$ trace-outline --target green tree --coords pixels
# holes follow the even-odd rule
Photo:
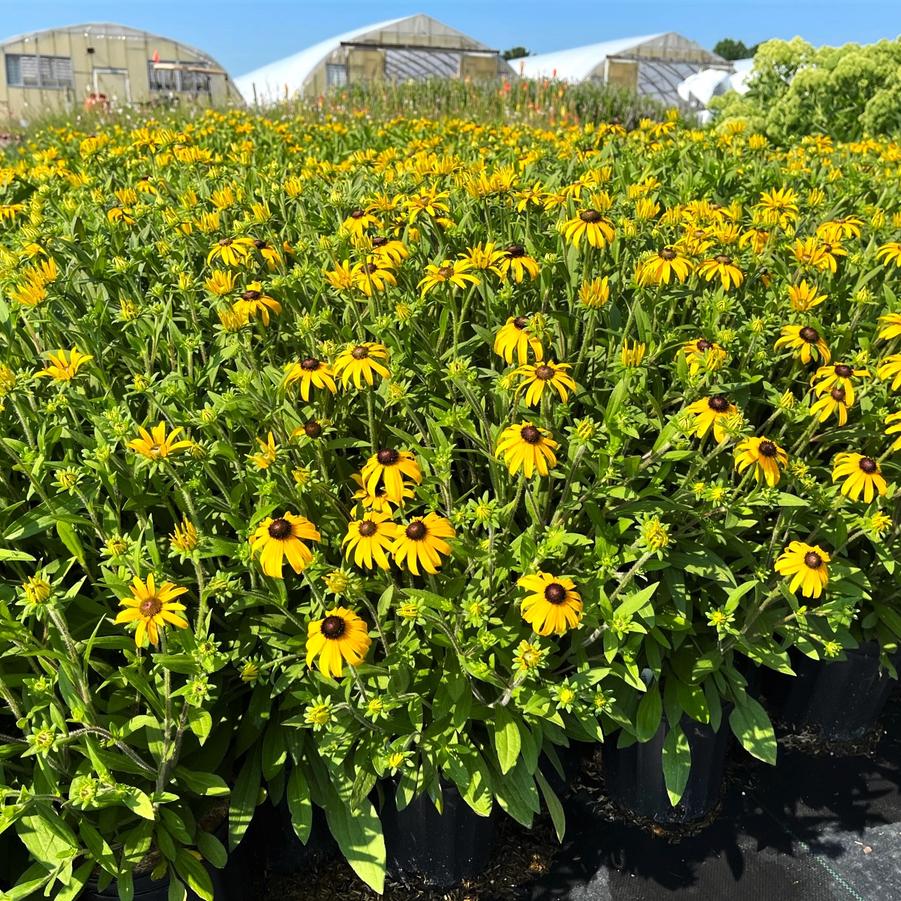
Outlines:
[[[725,38],[717,42],[712,51],[726,60],[734,60],[747,58],[754,53],[746,46],[743,41],[730,38]]]
[[[516,46],[502,52],[501,56],[506,60],[510,60],[522,58],[531,55],[530,51],[526,48],[522,46]]]

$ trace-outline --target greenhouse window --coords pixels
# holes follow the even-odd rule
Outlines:
[[[7,54],[5,57],[7,85],[14,87],[28,87],[53,89],[73,88],[73,71],[71,58],[20,54]]]
[[[338,87],[345,86],[348,82],[347,66],[344,64],[326,64],[326,79],[328,87]]]

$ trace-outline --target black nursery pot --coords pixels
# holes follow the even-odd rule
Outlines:
[[[394,783],[387,783],[381,817],[385,837],[388,865],[390,869],[416,873],[433,885],[444,887],[478,876],[486,867],[490,859],[495,831],[494,818],[478,816],[460,795],[455,785],[442,781],[444,809],[440,814],[427,793],[417,797],[404,810],[398,811],[395,804]]]
[[[625,748],[617,748],[615,739],[606,740],[603,746],[602,757],[607,793],[613,801],[631,815],[665,825],[685,824],[704,819],[713,811],[721,796],[724,768],[730,733],[724,719],[718,731],[684,716],[681,724],[691,750],[691,772],[683,795],[677,807],[671,806],[666,789],[662,766],[662,752],[669,725],[663,720],[654,738],[644,743],[637,742]]]
[[[168,901],[169,878],[153,881],[149,874],[134,877],[134,901]],[[96,882],[93,886],[89,883],[85,890],[79,897],[80,901],[107,901],[120,898],[115,880],[103,892],[97,890]],[[233,898],[242,897],[226,891],[225,884],[220,871],[208,866],[207,868],[212,882],[214,901],[229,901]],[[187,889],[187,901],[200,901],[199,896]]]
[[[281,875],[288,875],[309,871],[323,859],[338,854],[338,847],[331,835],[323,810],[314,805],[312,827],[307,843],[303,844],[295,834],[287,801],[283,798],[280,803],[274,806],[270,804],[260,809],[264,811],[262,820],[261,837],[264,844],[268,871]]]
[[[884,670],[880,673],[880,648],[877,642],[868,642],[846,652],[846,659],[842,661],[820,662],[800,654],[792,661],[798,677],[792,679],[781,713],[781,719],[790,726],[815,731],[826,741],[851,742],[862,739],[875,728],[895,682]],[[896,655],[896,666],[901,663],[901,655]]]

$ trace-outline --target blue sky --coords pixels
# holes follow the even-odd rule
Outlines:
[[[43,28],[92,21],[117,22],[172,37],[204,49],[235,75],[281,58],[333,34],[374,22],[423,11],[500,50],[520,43],[537,53],[615,38],[664,31],[678,31],[710,47],[721,37],[736,37],[750,44],[771,37],[790,38],[798,34],[815,44],[872,41],[901,35],[901,0],[671,0],[667,2],[632,0],[577,2],[570,0],[421,0],[414,2],[339,0],[328,2],[301,0],[183,0],[0,0],[0,38]]]

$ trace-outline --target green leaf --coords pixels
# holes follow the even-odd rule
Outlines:
[[[48,803],[38,802],[34,804],[35,813],[23,815],[16,823],[16,830],[21,840],[35,860],[52,869],[59,865],[61,861],[74,857],[80,847],[77,836]]]
[[[762,706],[755,699],[746,696],[741,702],[737,702],[729,718],[730,727],[745,749],[753,756],[767,763],[775,765],[777,757],[777,745],[774,730],[769,718]]]
[[[191,791],[202,796],[224,796],[229,794],[229,788],[222,778],[213,774],[190,770],[184,767],[180,766],[175,768],[174,773],[177,780],[182,783]]]
[[[84,550],[80,540],[71,524],[62,520],[57,520],[56,525],[56,531],[64,545],[80,564],[85,567],[85,563]]]
[[[246,757],[237,779],[231,797],[228,822],[229,847],[232,851],[238,846],[251,822],[259,797],[261,774],[258,747]]]
[[[0,562],[32,562],[36,559],[32,555],[22,551],[5,548],[0,548]]]
[[[185,849],[180,849],[174,865],[177,873],[187,884],[188,888],[205,901],[214,901],[213,888],[210,875],[203,863]]]
[[[662,761],[665,784],[671,805],[675,807],[682,797],[689,778],[691,767],[691,753],[689,743],[680,725],[670,726],[665,738],[662,751]]]
[[[308,842],[312,825],[313,810],[309,785],[300,767],[294,766],[291,771],[288,781],[286,795],[293,829],[298,838],[304,845]]]
[[[516,766],[505,776],[496,780],[495,785],[495,794],[500,805],[512,818],[527,828],[531,828],[534,817],[540,810],[540,803],[535,781],[524,760],[520,759]]]
[[[636,717],[636,736],[639,742],[647,742],[656,735],[660,725],[662,713],[662,701],[657,683],[649,687],[639,702]]]
[[[68,884],[55,894],[55,901],[74,901],[81,893],[92,873],[94,869],[94,865],[93,861],[88,861],[74,871],[70,879]]]
[[[226,848],[216,836],[203,830],[199,830],[196,837],[196,841],[198,849],[205,859],[211,864],[218,869],[222,869],[226,864],[228,859],[228,854]]]
[[[507,774],[517,763],[521,749],[521,736],[515,719],[507,709],[501,706],[493,709],[493,720],[491,727],[493,732],[495,747],[502,774]]]
[[[127,787],[123,794],[123,801],[126,806],[140,817],[149,820],[155,820],[155,812],[152,801],[146,793],[135,787]]]
[[[564,838],[566,825],[565,820],[565,814],[561,802],[540,770],[536,770],[535,777],[543,797],[554,826],[558,841],[562,843]]]
[[[630,617],[647,605],[659,585],[658,581],[647,586],[626,598],[616,611],[616,616],[625,618]]]
[[[384,890],[386,859],[385,844],[380,820],[371,802],[366,798],[357,811],[351,811],[346,799],[349,795],[349,787],[345,787],[340,797],[331,785],[325,811],[330,830],[346,859],[356,874],[377,893],[382,894]]]

